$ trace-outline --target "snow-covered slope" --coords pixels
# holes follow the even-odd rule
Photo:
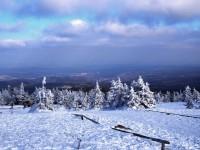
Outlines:
[[[27,113],[29,110],[18,107],[11,112],[9,109],[4,109],[0,108],[0,112],[4,112],[0,116],[0,149],[5,150],[9,149],[22,150],[30,150],[28,149],[42,150],[46,149],[63,150],[78,149],[80,144],[80,149],[88,150],[92,149],[107,150],[119,150],[123,149],[132,150],[155,150],[160,149],[160,144],[150,140],[146,140],[124,133],[112,130],[110,127],[121,124],[131,128],[137,133],[143,134],[149,136],[160,138],[170,141],[171,144],[166,146],[169,150],[196,150],[200,149],[200,119],[189,118],[185,117],[163,114],[155,112],[149,112],[141,110],[131,110],[101,111],[89,111],[69,112],[62,109],[55,112],[37,113]],[[161,104],[154,110],[168,111],[176,113],[181,113],[193,115],[200,115],[200,110],[191,110],[189,111],[182,107],[183,103],[172,103],[170,104]],[[82,120],[72,115],[74,113],[84,114],[100,122],[100,126],[87,120]]]

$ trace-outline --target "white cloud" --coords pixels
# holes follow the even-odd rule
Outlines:
[[[123,35],[127,35],[127,27],[124,25],[120,23],[116,22],[110,22],[110,21],[106,23],[101,25],[98,30],[101,31],[107,32],[112,34]]]
[[[92,26],[86,21],[81,19],[76,18],[78,19],[68,20],[66,22],[59,24],[55,24],[49,27],[45,30],[45,34],[49,35],[53,35],[54,37],[54,35],[62,37],[66,37],[70,38],[75,36],[84,35],[82,34],[87,33],[91,31],[92,30]]]
[[[124,8],[131,12],[142,12],[157,13],[161,13],[157,15],[176,15],[180,17],[187,17],[200,16],[200,1],[198,0],[159,0],[142,0],[144,1],[138,0],[126,0],[126,1],[124,4],[125,7]]]
[[[22,40],[8,39],[2,39],[4,40],[0,40],[0,46],[3,47],[9,48],[12,47],[25,47],[26,46],[26,42]]]
[[[176,15],[180,17],[187,17],[200,16],[200,1],[198,0],[145,0],[94,0],[42,0],[37,4],[43,7],[42,8],[47,10],[50,11],[60,13],[72,13],[76,12],[80,10],[86,10],[93,11],[97,13],[112,13],[112,11],[116,9],[122,11],[119,13],[123,13],[127,11],[134,13],[135,12],[142,12],[140,13],[146,12],[153,13],[151,12],[158,13],[159,13],[163,15]]]
[[[71,25],[73,29],[74,27],[74,30],[82,31],[88,29],[89,28],[89,24],[85,21],[80,19],[75,19],[70,21],[70,25]]]
[[[138,37],[153,36],[157,36],[163,34],[172,34],[176,32],[176,28],[172,26],[162,26],[152,27],[142,24],[135,23],[129,24],[123,24],[119,22],[115,22],[109,21],[105,23],[100,25],[100,27],[97,27],[96,31],[120,36],[125,37]]]
[[[69,42],[70,40],[70,38],[65,37],[51,36],[47,36],[42,38],[42,42],[52,43],[53,41],[53,43],[56,42],[56,43],[59,42]]]

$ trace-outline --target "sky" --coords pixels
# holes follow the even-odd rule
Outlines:
[[[200,65],[200,0],[104,0],[0,0],[0,67],[4,68],[21,67],[59,67],[93,65],[114,65],[118,64],[139,65]]]

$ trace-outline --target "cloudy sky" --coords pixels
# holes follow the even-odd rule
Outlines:
[[[200,65],[200,0],[0,0],[0,67],[56,67],[76,66],[87,65],[110,65],[115,64],[152,65]]]

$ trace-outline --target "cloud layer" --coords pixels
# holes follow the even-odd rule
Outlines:
[[[18,56],[17,65],[24,64],[25,60],[29,59],[29,66],[33,65],[55,65],[59,66],[71,65],[101,63],[110,64],[200,64],[199,56],[200,56],[200,0],[133,0],[76,0],[38,0],[34,1],[28,0],[21,1],[15,0],[0,0],[0,53],[3,56],[7,56],[12,53],[11,57]],[[14,64],[2,58],[0,64]],[[42,60],[48,56],[53,59],[44,62]]]

